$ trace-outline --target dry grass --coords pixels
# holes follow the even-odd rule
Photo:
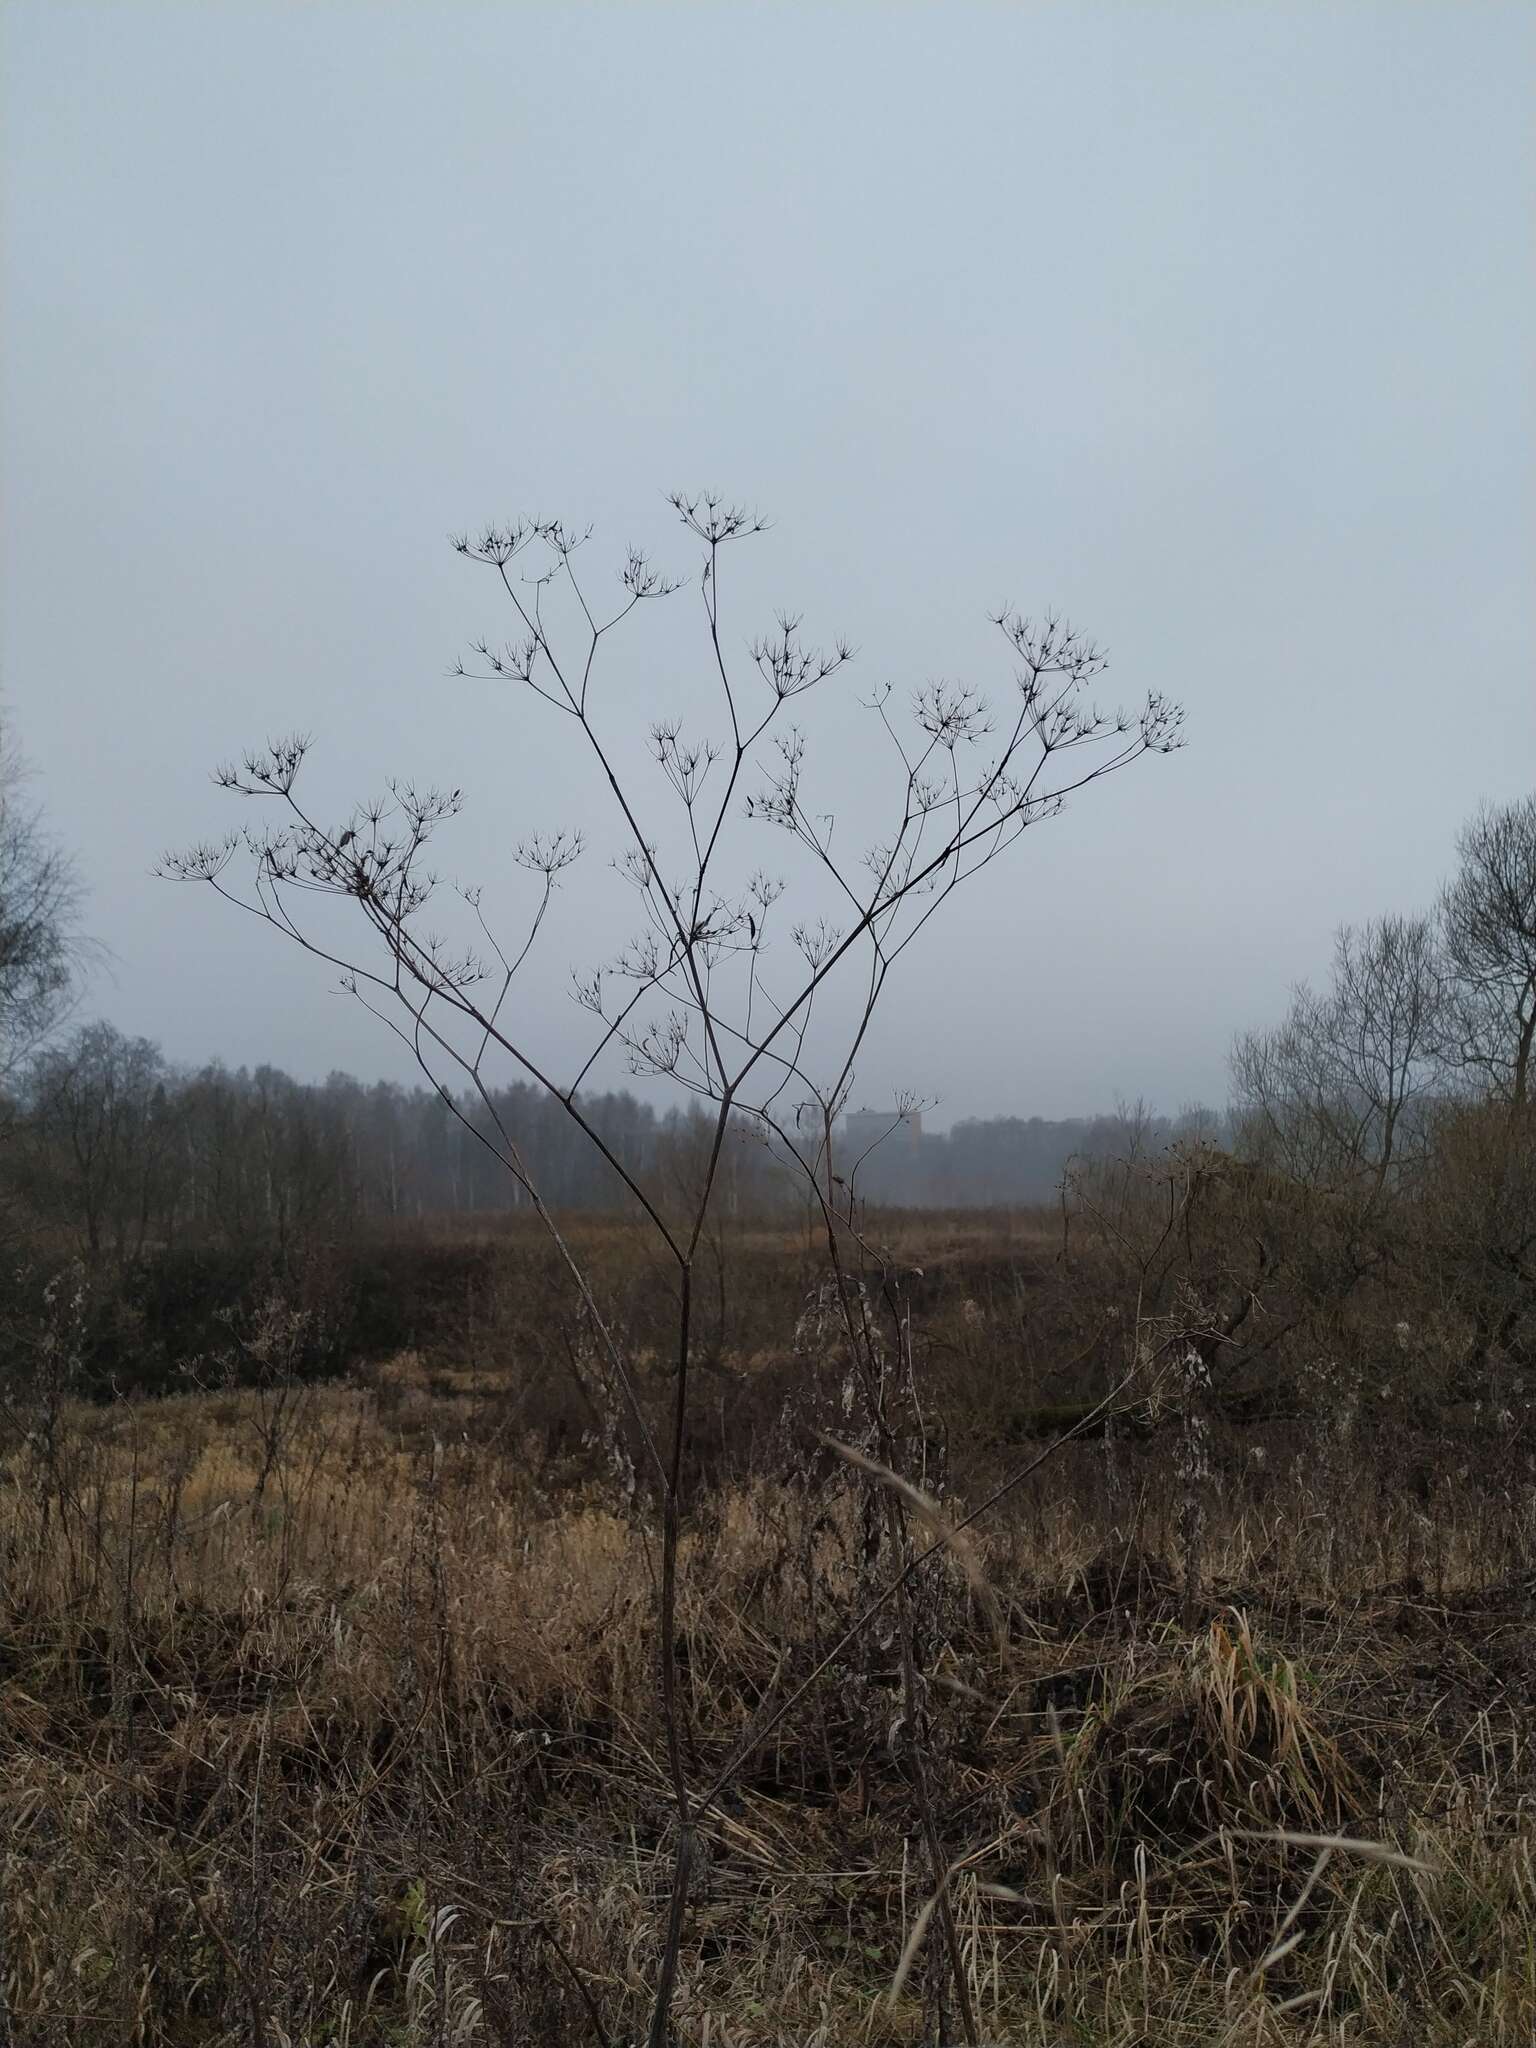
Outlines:
[[[14,1446],[0,1492],[6,1595],[0,1686],[6,1820],[3,1978],[17,2041],[77,2048],[596,2042],[629,2042],[642,2026],[657,1950],[670,1806],[651,1663],[651,1538],[592,1480],[559,1484],[469,1374],[447,1393],[408,1358],[361,1386],[313,1391],[274,1425],[254,1391],[73,1410],[55,1471]],[[1531,1486],[1451,1445],[1426,1502],[1401,1500],[1396,1449],[1319,1460],[1277,1438],[1262,1462],[1234,1443],[1212,1484],[1205,1596],[1184,1612],[1165,1451],[1147,1448],[1110,1489],[1100,1448],[1074,1446],[975,1531],[980,1564],[1002,1605],[1002,1641],[957,1565],[945,1566],[921,1607],[929,1749],[971,2002],[988,2037],[1038,2048],[1279,2048],[1303,2042],[1493,2048],[1536,2040]],[[687,1927],[675,2022],[681,2043],[910,2043],[959,2038],[925,1945],[893,1997],[901,1951],[926,1905],[894,1672],[876,1640],[850,1650],[746,1766],[715,1809]],[[681,1613],[691,1772],[707,1786],[773,1693],[801,1679],[837,1637],[858,1599],[859,1474],[741,1479],[704,1494],[687,1531]]]

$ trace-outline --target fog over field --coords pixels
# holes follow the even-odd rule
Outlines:
[[[527,902],[511,846],[530,831],[585,832],[518,1000],[529,1045],[558,1065],[575,1044],[568,969],[598,966],[631,931],[635,904],[609,869],[627,834],[560,713],[511,686],[448,679],[470,640],[514,633],[505,593],[448,549],[449,533],[524,514],[594,525],[582,572],[608,592],[632,541],[688,586],[625,626],[601,670],[600,720],[649,801],[664,792],[643,731],[674,711],[700,732],[710,672],[698,583],[702,553],[662,494],[712,488],[773,520],[722,576],[722,643],[733,662],[786,605],[818,646],[846,635],[858,658],[806,711],[817,804],[854,852],[888,829],[891,767],[862,699],[947,677],[1009,703],[1014,665],[987,612],[1055,606],[1110,650],[1103,703],[1163,692],[1188,707],[1188,749],[1093,790],[987,874],[900,966],[857,1067],[857,1098],[937,1097],[928,1118],[1085,1114],[1126,1096],[1224,1101],[1232,1032],[1277,1016],[1293,981],[1325,972],[1335,924],[1428,903],[1475,804],[1520,795],[1536,758],[1533,605],[1532,11],[1527,7],[428,8],[11,5],[3,13],[3,533],[0,682],[54,828],[82,860],[90,931],[112,950],[86,1005],[175,1059],[406,1076],[409,1056],[333,990],[334,977],[202,895],[152,878],[157,855],[231,822],[207,771],[242,748],[298,728],[314,736],[309,788],[329,815],[402,773],[464,792],[434,856],[499,908]]]

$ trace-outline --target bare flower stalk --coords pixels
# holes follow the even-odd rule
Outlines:
[[[1209,1412],[1210,1369],[1197,1346],[1187,1345],[1181,1362],[1180,1429],[1177,1458],[1179,1490],[1178,1526],[1184,1574],[1184,1615],[1187,1626],[1194,1621],[1203,1592],[1205,1543],[1209,1516],[1209,1494],[1212,1478]]]
[[[561,1249],[603,1366],[638,1446],[662,1541],[655,1637],[661,1720],[674,1806],[674,1863],[649,2040],[665,2048],[701,1820],[721,1783],[699,1800],[689,1781],[687,1713],[677,1660],[678,1584],[699,1261],[730,1146],[755,1134],[806,1187],[826,1248],[830,1301],[858,1393],[863,1439],[879,1463],[899,1472],[903,1448],[896,1406],[911,1410],[910,1355],[880,1324],[900,1317],[889,1273],[858,1229],[855,1161],[836,1158],[835,1126],[891,971],[953,893],[1092,784],[1142,758],[1180,745],[1181,710],[1154,692],[1135,714],[1098,712],[1084,698],[1105,657],[1062,619],[994,613],[1013,673],[1013,699],[995,712],[970,683],[926,683],[902,706],[888,685],[866,700],[889,768],[889,828],[861,859],[849,860],[836,833],[837,781],[819,787],[799,708],[849,667],[852,647],[807,642],[798,616],[783,614],[739,656],[723,610],[729,549],[763,530],[762,520],[715,497],[677,494],[669,502],[702,553],[695,578],[717,717],[696,735],[675,715],[657,718],[648,741],[662,802],[647,803],[613,736],[603,658],[629,615],[685,588],[630,549],[611,611],[597,610],[577,561],[587,535],[546,519],[489,528],[455,543],[462,557],[488,570],[511,611],[512,637],[480,640],[458,674],[518,688],[536,715],[565,727],[620,838],[615,868],[639,907],[635,935],[610,962],[576,976],[572,993],[591,1030],[565,1071],[551,1072],[523,1036],[514,998],[565,872],[584,850],[582,832],[533,834],[514,849],[533,886],[516,939],[497,936],[474,889],[446,890],[428,864],[433,837],[460,809],[460,794],[401,783],[332,824],[310,807],[299,785],[310,743],[298,736],[252,752],[217,777],[226,790],[271,807],[276,821],[166,858],[164,873],[202,883],[338,971],[344,988],[401,1037],[450,1111],[503,1162]],[[662,1416],[497,1112],[489,1076],[500,1065],[541,1086],[609,1163],[674,1270],[678,1311]],[[668,1079],[711,1111],[703,1169],[681,1205],[605,1141],[587,1113],[587,1081],[615,1056],[639,1076]],[[880,1508],[897,1617],[915,1796],[935,1878],[944,1867],[922,1749],[920,1646],[909,1591],[915,1559],[900,1494],[887,1490]],[[966,2036],[976,2041],[947,1895],[938,1914]],[[798,867],[794,885],[750,855],[745,840],[768,833]],[[347,905],[371,942],[358,951],[329,914]],[[451,902],[457,935],[445,937],[427,919]]]

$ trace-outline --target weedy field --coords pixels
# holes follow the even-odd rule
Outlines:
[[[1524,2047],[1536,2037],[1536,1545],[1529,1429],[1508,1413],[1353,1410],[1183,1417],[1146,1407],[1051,1450],[1048,1377],[1026,1371],[1009,1290],[978,1286],[964,1236],[929,1327],[949,1423],[913,1448],[909,1515],[931,1559],[910,1575],[917,1727],[887,1607],[855,1625],[891,1572],[878,1502],[889,1486],[785,1419],[783,1389],[819,1374],[815,1318],[781,1359],[726,1350],[700,1399],[697,1482],[683,1536],[676,1646],[688,1780],[704,1797],[672,2022],[687,2047],[985,2040],[1038,2048]],[[674,1814],[655,1670],[656,1528],[602,1434],[532,1413],[511,1356],[399,1354],[342,1382],[271,1372],[250,1385],[37,1407],[9,1439],[0,1491],[5,1996],[12,2039],[31,2048],[361,2048],[633,2042],[644,2035],[664,1928]],[[935,1892],[918,1799],[930,1799],[946,1869]],[[1033,1466],[987,1516],[957,1527],[1006,1475]],[[1032,1420],[994,1398],[1012,1371]],[[937,1934],[947,1912],[961,1979]],[[1024,1255],[995,1242],[997,1272]]]

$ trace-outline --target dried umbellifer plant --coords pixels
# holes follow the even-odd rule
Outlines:
[[[703,554],[696,578],[671,579],[633,548],[624,556],[612,611],[597,611],[576,558],[588,535],[539,518],[459,538],[458,552],[494,576],[515,620],[510,641],[480,640],[462,673],[512,686],[589,761],[595,796],[585,828],[531,836],[515,849],[533,892],[515,943],[498,938],[476,890],[445,890],[429,868],[429,846],[460,807],[460,793],[394,783],[388,796],[329,823],[311,809],[300,782],[310,743],[298,736],[250,753],[218,776],[226,790],[273,807],[275,822],[167,857],[163,872],[207,886],[338,970],[344,987],[402,1038],[452,1113],[495,1152],[557,1243],[638,1454],[661,1541],[655,1637],[662,1722],[675,1812],[673,1871],[654,1989],[651,2048],[666,2041],[698,1825],[725,1779],[700,1796],[690,1783],[676,1625],[686,1426],[699,1343],[694,1278],[731,1145],[756,1136],[804,1187],[825,1246],[829,1309],[856,1389],[859,1455],[905,1484],[894,1401],[906,1391],[888,1361],[905,1353],[878,1322],[892,1307],[889,1272],[860,1232],[855,1163],[837,1158],[836,1123],[891,972],[951,895],[1084,789],[1140,759],[1180,745],[1181,709],[1154,692],[1135,714],[1098,712],[1084,694],[1105,663],[1093,642],[1053,615],[1035,622],[1005,607],[994,615],[1014,676],[1011,702],[995,711],[969,683],[925,683],[903,707],[888,686],[867,699],[889,772],[890,830],[859,862],[845,859],[830,810],[847,769],[817,761],[797,714],[853,661],[850,645],[812,646],[788,613],[738,655],[723,615],[726,557],[765,522],[715,496],[672,495],[670,505]],[[653,1424],[633,1360],[499,1114],[491,1085],[499,1064],[540,1085],[607,1160],[676,1273],[675,1345],[664,1419]],[[638,933],[616,958],[574,980],[591,1032],[565,1072],[553,1073],[536,1056],[511,1003],[563,877],[603,808],[619,833],[615,870],[639,901]],[[665,794],[653,808],[621,748],[603,662],[623,621],[691,585],[702,607],[703,657],[716,708],[712,726],[694,735],[676,715],[657,718],[648,742]],[[709,1110],[710,1142],[684,1206],[609,1145],[586,1113],[588,1080],[615,1054],[637,1075],[668,1079]],[[910,1716],[921,1715],[908,1595],[915,1554],[901,1485],[875,1480],[891,1577],[871,1607],[895,1601]],[[962,2025],[974,2041],[953,1926],[941,1898],[940,1933],[950,1953]],[[794,882],[767,869],[750,848],[768,835],[798,864]],[[912,1777],[936,1874],[944,1868],[918,1756]],[[328,910],[346,905],[370,943],[357,951]],[[456,938],[428,923],[453,903],[460,919]],[[802,1687],[757,1722],[755,1740],[801,1696]]]

